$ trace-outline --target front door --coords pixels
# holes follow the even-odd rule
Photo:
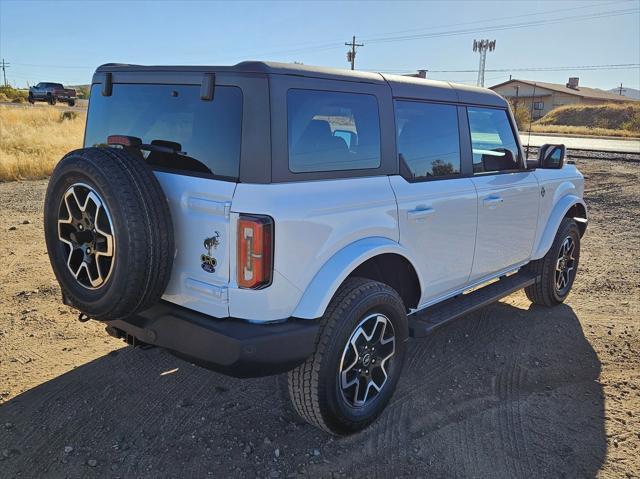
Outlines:
[[[507,110],[490,108],[467,107],[473,157],[473,180],[478,196],[478,223],[476,245],[470,281],[479,280],[526,262],[531,256],[537,225],[540,193],[538,181],[534,173],[523,168],[523,159],[510,122]]]
[[[420,306],[425,306],[441,297],[466,285],[471,271],[476,231],[477,209],[477,195],[472,179],[463,175],[459,137],[458,107],[451,105],[399,100],[395,102],[398,151],[402,175],[389,177],[397,199],[400,235],[400,243],[409,250],[416,262],[423,288]]]

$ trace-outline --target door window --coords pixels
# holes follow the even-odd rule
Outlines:
[[[498,109],[471,107],[467,107],[473,154],[473,172],[477,174],[514,170],[520,169],[521,162],[518,145],[506,111]]]
[[[400,164],[405,166],[412,178],[417,180],[456,175],[460,175],[460,152],[457,107],[450,105],[433,104],[410,101],[396,101],[395,105],[398,152]]]
[[[373,95],[326,91],[290,89],[287,96],[289,170],[295,173],[346,170],[374,169],[381,165],[379,116],[377,98]]]

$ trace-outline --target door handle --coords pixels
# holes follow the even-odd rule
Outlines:
[[[483,201],[483,205],[485,208],[494,209],[498,206],[504,202],[502,201],[504,201],[502,197],[497,195],[493,195],[486,197]]]
[[[435,213],[435,209],[430,207],[418,207],[415,209],[407,211],[408,220],[418,221],[427,218],[431,216]]]

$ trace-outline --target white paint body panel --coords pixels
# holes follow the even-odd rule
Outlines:
[[[236,183],[161,173],[156,174],[168,198],[173,217],[177,250],[171,280],[163,299],[218,318],[235,317],[255,322],[279,321],[292,317],[312,319],[322,316],[329,302],[344,279],[362,263],[379,254],[394,253],[406,258],[418,273],[422,293],[419,308],[428,306],[458,294],[471,287],[511,271],[545,254],[566,211],[576,203],[582,203],[583,178],[571,164],[560,169],[413,183],[408,183],[401,176],[360,178],[265,184]],[[240,213],[270,215],[274,221],[274,272],[272,285],[259,290],[239,289],[236,282],[236,226]],[[202,241],[220,232],[219,244],[213,253],[218,263],[214,274],[201,269],[201,254],[206,252]],[[484,206],[484,199],[497,195],[504,199],[494,208]]]
[[[236,187],[235,183],[168,173],[156,172],[157,177],[168,200],[173,220],[176,250],[170,282],[162,298],[188,308],[217,317],[225,317],[229,316],[228,297],[228,289],[230,265],[229,257],[229,230],[231,201]],[[204,240],[214,236],[217,230],[219,234],[219,245],[211,251],[217,262],[215,272],[209,273],[202,269],[201,255],[208,252],[204,245]]]
[[[364,238],[379,237],[398,243],[397,209],[395,197],[386,176],[377,177],[270,184],[266,185],[238,184],[232,207],[233,213],[248,213],[270,215],[275,221],[275,235],[274,268],[282,282],[287,281],[295,287],[281,288],[275,276],[273,286],[257,291],[230,291],[232,315],[243,319],[266,320],[284,319],[292,315],[304,292],[326,262],[338,252],[352,243]],[[278,303],[277,312],[261,307],[272,302]],[[283,294],[274,295],[270,290],[274,287]],[[237,303],[235,297],[247,298]],[[319,303],[323,292],[318,292]]]
[[[537,229],[540,192],[537,178],[533,172],[517,172],[502,174],[475,176],[472,180],[476,187],[478,198],[478,225],[474,258],[470,281],[489,276],[512,266],[528,261],[532,251]]]
[[[422,281],[421,305],[458,288],[468,282],[473,262],[477,219],[477,195],[473,181],[469,178],[419,182],[407,182],[402,176],[391,176],[390,181],[397,198],[400,238],[400,242],[414,262]]]

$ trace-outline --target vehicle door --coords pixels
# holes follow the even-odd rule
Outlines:
[[[473,175],[472,180],[478,193],[478,223],[476,245],[470,281],[480,280],[528,261],[531,255],[538,221],[540,192],[538,181],[533,171],[526,170],[525,163],[508,110],[503,108],[495,108],[468,106],[467,109],[473,161]]]
[[[477,208],[477,195],[470,173],[470,164],[461,160],[460,123],[466,120],[466,108],[450,104],[441,104],[410,100],[395,100],[397,147],[401,175],[389,177],[397,199],[400,234],[400,243],[409,250],[417,264],[423,287],[420,307],[466,285],[471,272],[476,234]]]

